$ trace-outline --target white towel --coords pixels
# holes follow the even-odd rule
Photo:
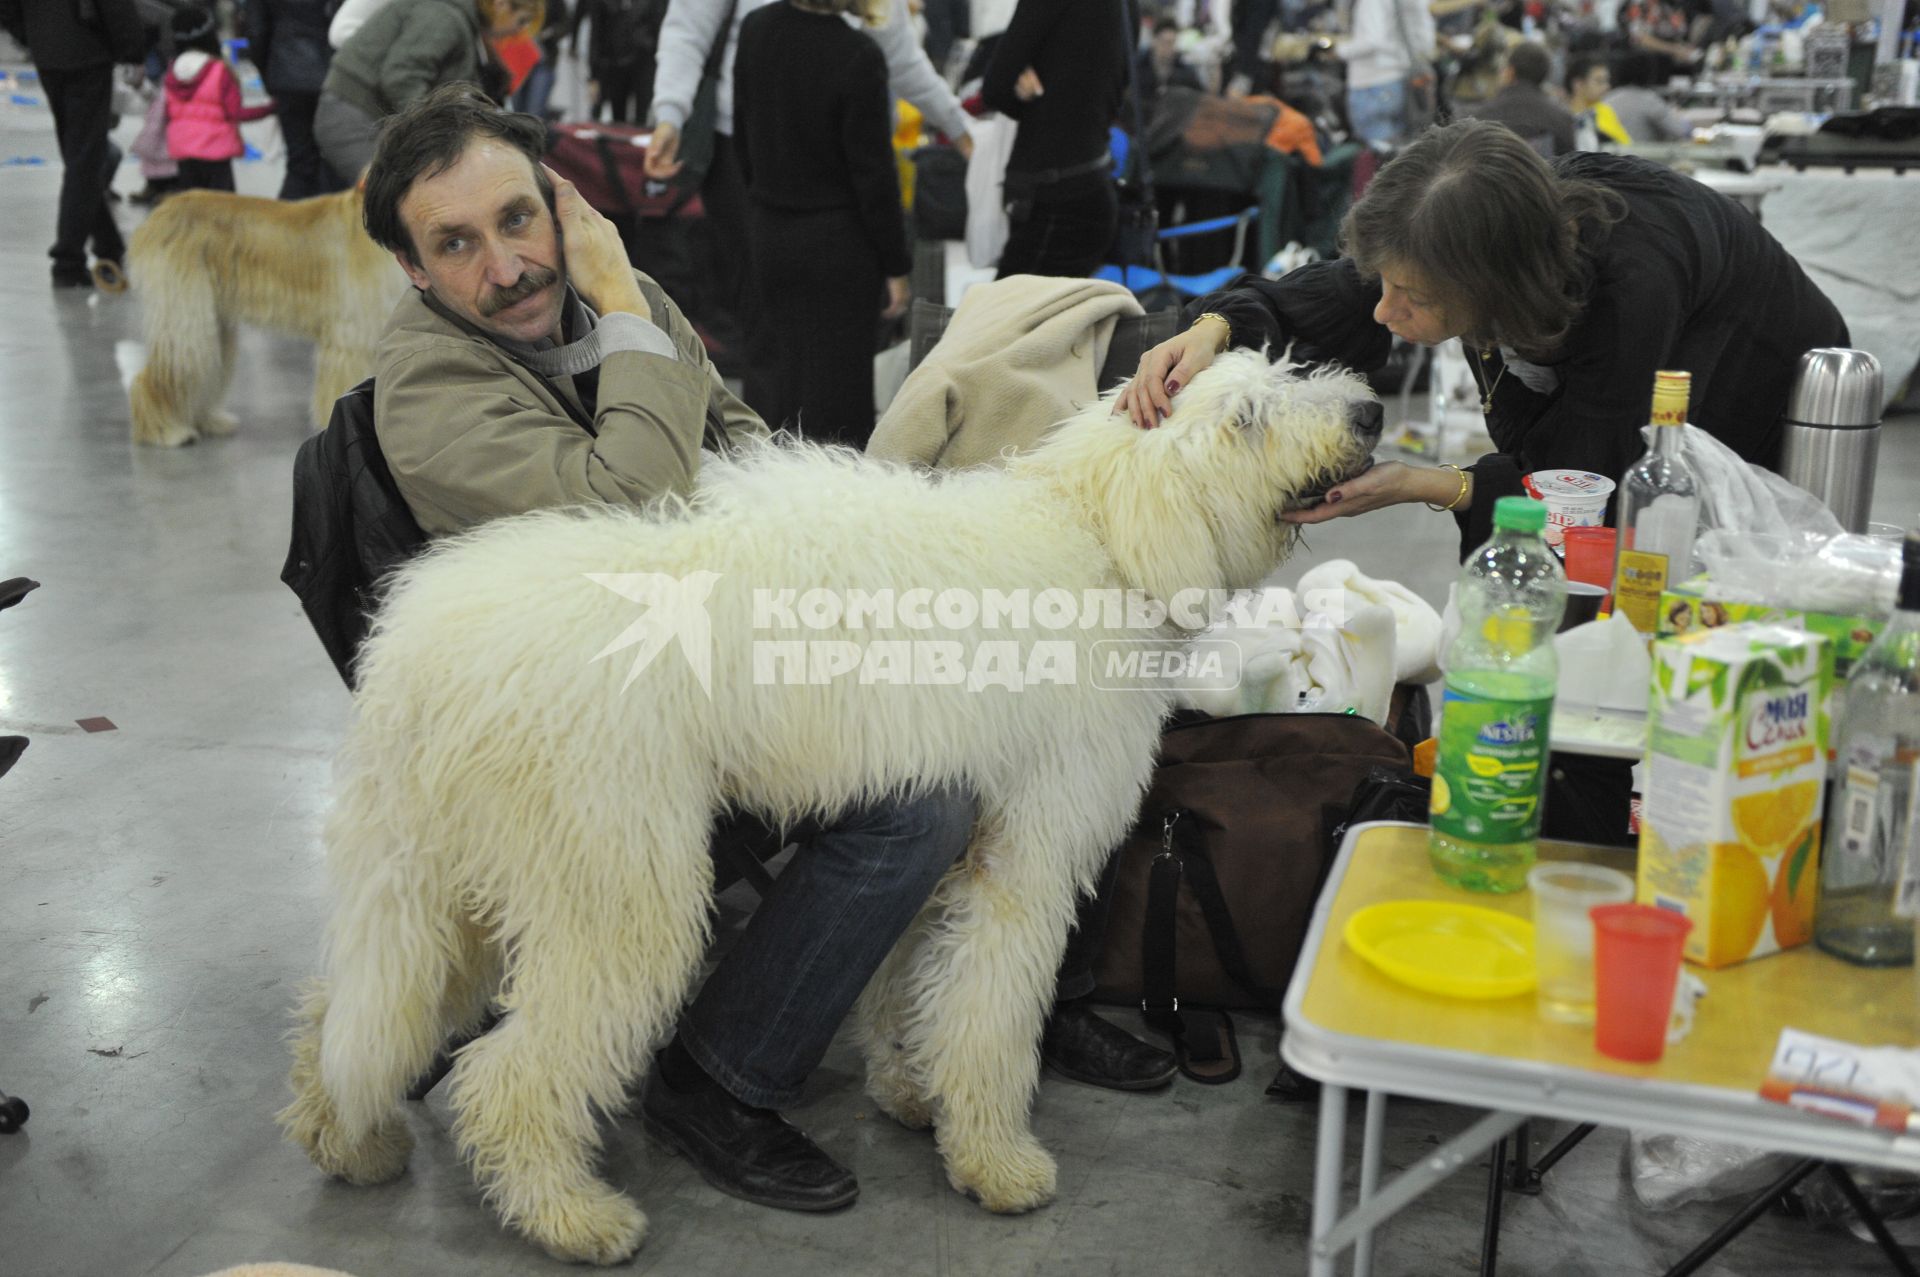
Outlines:
[[[1330,612],[1336,607],[1332,591],[1345,591],[1357,597],[1363,605],[1385,605],[1393,613],[1396,635],[1394,666],[1394,681],[1416,684],[1430,683],[1440,677],[1439,661],[1442,618],[1433,607],[1398,582],[1367,577],[1349,560],[1335,559],[1311,569],[1301,577],[1295,591],[1305,613]]]
[[[1342,591],[1325,594],[1328,610],[1301,616],[1293,593],[1277,586],[1238,594],[1224,616],[1195,640],[1197,646],[1230,642],[1239,652],[1239,661],[1221,663],[1221,674],[1206,685],[1187,690],[1182,697],[1189,707],[1216,716],[1263,712],[1353,712],[1384,723],[1395,681],[1396,617],[1389,607],[1362,603],[1355,595]]]

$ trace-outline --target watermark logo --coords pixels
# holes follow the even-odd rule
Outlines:
[[[969,691],[1083,683],[1106,690],[1175,691],[1232,689],[1241,683],[1243,655],[1239,641],[1224,637],[1188,639],[1179,632],[1198,632],[1217,620],[1254,632],[1275,624],[1300,627],[1299,606],[1289,591],[1184,591],[1165,603],[1136,590],[975,590],[916,588],[900,590],[752,589],[744,641],[751,683],[766,686],[829,685],[963,686]],[[592,659],[634,649],[623,691],[670,645],[677,644],[704,692],[712,695],[713,625],[708,603],[721,574],[703,571],[677,577],[659,573],[588,574],[589,579],[645,607],[642,615]],[[1328,601],[1338,608],[1345,599],[1337,590]]]
[[[646,608],[639,618],[591,659],[597,661],[629,647],[637,648],[621,691],[625,691],[670,643],[677,642],[703,691],[711,697],[712,625],[706,602],[721,574],[698,570],[681,578],[658,573],[588,574],[589,579]]]

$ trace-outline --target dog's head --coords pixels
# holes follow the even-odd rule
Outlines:
[[[1098,530],[1126,581],[1164,601],[1183,589],[1241,589],[1261,581],[1292,549],[1297,529],[1278,516],[1313,504],[1331,487],[1367,469],[1381,431],[1382,411],[1376,397],[1359,376],[1336,368],[1308,369],[1249,350],[1223,353],[1174,399],[1174,411],[1155,431],[1140,431],[1123,415],[1112,414],[1112,396],[1061,428],[1032,457],[1034,464],[1058,471],[1091,510]]]

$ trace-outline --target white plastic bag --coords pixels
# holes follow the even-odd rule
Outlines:
[[[1703,430],[1690,425],[1683,428],[1683,458],[1698,480],[1701,494],[1700,531],[1712,529],[1760,534],[1804,534],[1823,539],[1841,535],[1845,529],[1818,498],[1789,482],[1784,477],[1744,461],[1732,449]],[[1653,426],[1642,428],[1643,437],[1651,448]]]
[[[1751,1194],[1780,1176],[1795,1159],[1795,1154],[1770,1153],[1733,1144],[1672,1134],[1631,1132],[1628,1150],[1630,1178],[1637,1199],[1650,1210],[1668,1210],[1692,1203]]]
[[[965,180],[967,207],[966,242],[969,262],[975,267],[988,268],[997,265],[1011,230],[1005,207],[1004,176],[1018,127],[1017,121],[996,113],[974,120],[969,128],[974,143]]]

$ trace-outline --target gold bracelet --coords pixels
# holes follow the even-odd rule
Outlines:
[[[1458,466],[1450,463],[1443,463],[1437,468],[1454,470],[1460,478],[1460,487],[1452,500],[1443,507],[1429,502],[1423,503],[1431,510],[1438,512],[1453,512],[1467,495],[1470,482],[1468,474]]]
[[[1205,312],[1198,316],[1190,326],[1190,330],[1197,328],[1205,321],[1210,319],[1219,321],[1226,329],[1225,334],[1216,347],[1216,354],[1230,345],[1232,337],[1232,323],[1226,317],[1216,312]]]

